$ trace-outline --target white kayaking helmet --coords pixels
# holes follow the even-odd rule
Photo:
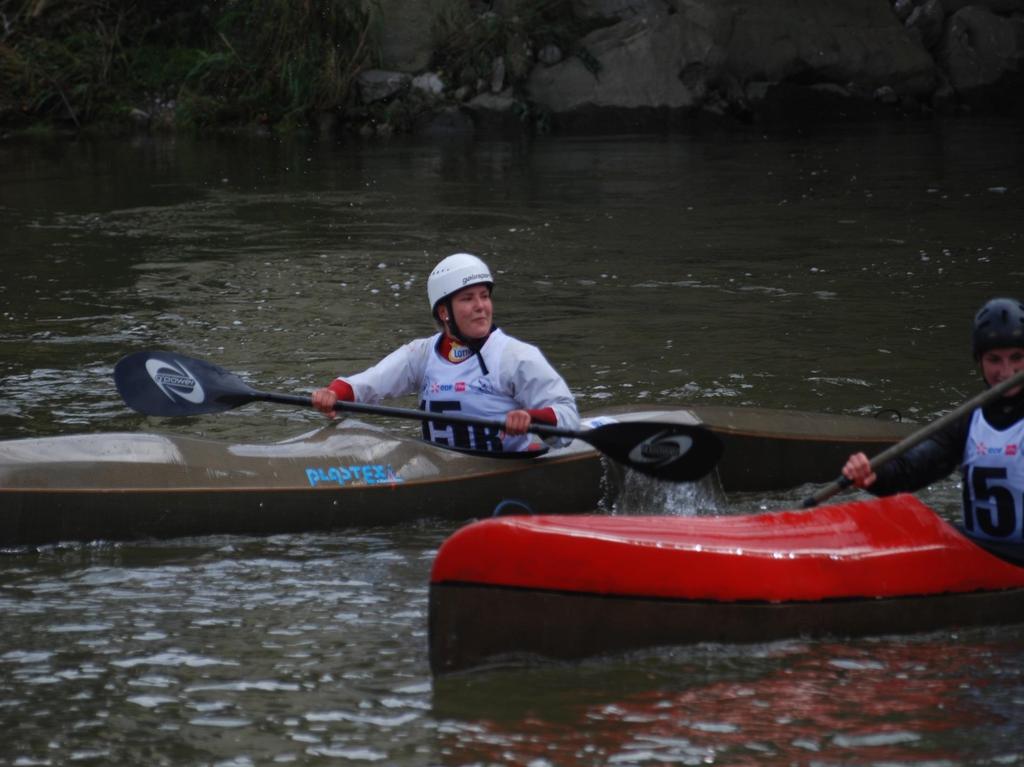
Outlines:
[[[438,304],[461,289],[475,284],[485,284],[493,290],[494,281],[489,267],[477,256],[467,253],[456,253],[445,258],[437,264],[429,276],[427,283],[427,290],[432,314],[436,315]]]

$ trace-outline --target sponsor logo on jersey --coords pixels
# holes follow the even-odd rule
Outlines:
[[[454,362],[461,362],[469,358],[472,354],[472,350],[465,346],[453,342],[448,354],[449,361]]]
[[[1003,445],[995,445],[991,446],[982,441],[974,441],[974,451],[976,456],[985,456],[1004,455],[1008,457],[1013,457],[1021,454],[1022,445],[1014,443]]]
[[[485,377],[481,377],[471,382],[470,387],[475,391],[479,393],[486,394],[492,393],[493,389],[489,380]]]

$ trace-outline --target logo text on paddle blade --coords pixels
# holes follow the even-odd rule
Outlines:
[[[693,440],[691,436],[686,434],[674,434],[668,431],[664,431],[650,437],[633,447],[629,454],[629,459],[637,464],[648,464],[658,467],[668,464],[678,459],[687,453],[693,445]]]
[[[205,393],[198,379],[181,363],[172,363],[156,359],[148,359],[146,363],[146,370],[155,384],[172,402],[176,402],[180,399],[195,404],[204,403]]]

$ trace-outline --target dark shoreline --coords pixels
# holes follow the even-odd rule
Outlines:
[[[375,139],[398,135],[500,139],[551,133],[574,135],[668,134],[751,126],[767,129],[799,129],[827,123],[863,123],[966,115],[1024,117],[1024,1],[1010,0],[863,0],[821,0],[815,19],[802,19],[800,2],[782,0],[770,15],[753,0],[708,0],[682,5],[673,0],[602,1],[530,0],[467,4],[458,16],[430,19],[430,32],[396,50],[387,42],[424,26],[423,7],[405,0],[388,0],[402,12],[388,17],[353,0],[311,2],[300,9],[282,0],[255,0],[243,15],[225,0],[186,10],[166,1],[135,8],[75,1],[56,6],[39,3],[6,17],[0,52],[0,141],[19,136],[247,135],[311,135],[323,140]],[[812,51],[822,61],[805,60]]]

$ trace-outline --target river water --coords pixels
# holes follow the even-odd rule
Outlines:
[[[889,407],[920,423],[947,411],[980,388],[967,348],[971,312],[993,294],[1024,295],[1024,136],[1016,123],[960,120],[861,126],[782,135],[759,131],[666,137],[546,138],[530,143],[377,143],[341,145],[249,139],[0,144],[0,439],[125,429],[184,433],[245,442],[282,440],[320,425],[315,414],[266,404],[180,422],[143,418],[124,408],[111,383],[112,364],[130,350],[164,348],[212,360],[270,391],[305,391],[373,362],[404,339],[430,333],[424,276],[440,257],[460,249],[478,253],[497,270],[496,318],[511,334],[540,345],[565,376],[584,410],[634,403],[705,402],[869,415]],[[55,545],[0,553],[0,764],[262,765],[267,764],[526,765],[603,764],[1013,764],[1024,760],[1024,631],[1016,627],[905,637],[672,648],[632,655],[431,679],[426,658],[426,583],[433,554],[456,524],[425,519],[417,524],[291,536]],[[658,487],[641,495],[650,513],[735,513],[792,506],[809,490],[711,499],[698,487]],[[956,516],[959,490],[954,478],[921,493],[942,515]]]

